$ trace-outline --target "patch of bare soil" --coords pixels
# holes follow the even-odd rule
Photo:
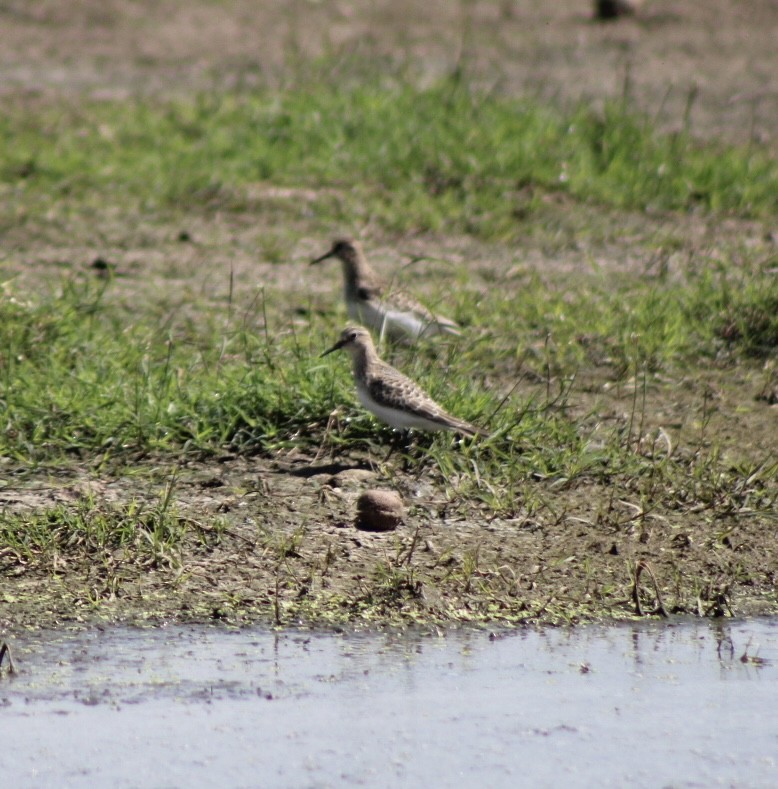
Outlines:
[[[175,472],[174,503],[184,535],[181,552],[143,564],[119,550],[86,561],[65,555],[26,564],[10,553],[0,554],[0,627],[79,620],[249,619],[339,621],[369,616],[375,621],[550,621],[662,611],[714,615],[776,612],[776,523],[749,507],[760,481],[745,481],[737,491],[722,485],[708,502],[652,498],[652,491],[624,479],[524,484],[512,512],[502,515],[446,495],[437,468],[378,464],[376,456],[341,456],[324,446],[319,456],[231,457],[206,463],[186,460],[176,469],[144,459],[132,473],[79,468],[31,477],[5,458],[0,504],[6,513],[90,501],[104,507],[139,499],[155,500]],[[774,142],[778,125],[777,60],[778,5],[769,1],[646,2],[638,17],[605,25],[592,23],[590,2],[333,2],[121,2],[117,0],[11,0],[0,4],[0,90],[32,93],[42,102],[62,94],[124,96],[147,90],[169,95],[238,84],[284,83],[291,61],[313,57],[332,47],[415,63],[423,79],[446,73],[462,62],[483,82],[513,93],[598,101],[628,89],[638,103],[671,127],[687,120],[699,136]],[[293,220],[283,207],[284,228],[275,223],[274,208],[307,199],[257,184],[254,210],[185,218],[176,226],[153,217],[121,215],[107,207],[98,215],[8,229],[2,245],[21,287],[38,288],[60,270],[89,269],[98,255],[117,269],[112,296],[128,304],[151,303],[164,292],[171,315],[215,305],[249,304],[264,287],[278,312],[297,315],[304,331],[306,308],[329,310],[338,287],[337,271],[306,266],[343,227],[323,238],[309,219]],[[591,207],[549,206],[548,226],[509,250],[461,238],[371,238],[371,257],[396,270],[413,255],[469,264],[474,289],[518,282],[525,272],[536,272],[558,288],[562,276],[582,276],[595,265],[604,271],[683,277],[687,267],[755,251],[775,255],[774,228],[743,221],[713,222],[693,216],[600,215]],[[615,386],[611,372],[594,360],[587,378],[577,381],[570,413],[592,437],[620,426],[638,453],[671,453],[694,469],[716,443],[732,466],[763,456],[775,431],[776,408],[764,394],[773,379],[769,368],[710,369],[703,377],[677,375],[651,383],[635,423],[635,381]],[[386,487],[400,492],[408,512],[397,532],[367,533],[354,529],[355,500],[365,487]],[[516,392],[521,398],[546,385],[540,370]],[[417,288],[434,296],[433,282],[420,276]],[[299,291],[301,267],[305,266],[306,292]],[[495,369],[494,386],[505,384]]]
[[[3,487],[0,502],[6,512],[84,503],[104,509],[145,499],[152,506],[173,478],[176,519],[184,534],[177,548],[140,559],[136,551],[119,549],[84,555],[77,550],[22,561],[9,550],[0,556],[4,598],[0,605],[0,626],[36,626],[105,619],[138,622],[226,620],[237,623],[260,619],[286,624],[310,621],[321,623],[496,622],[553,622],[626,617],[649,613],[721,616],[776,612],[775,579],[778,558],[773,524],[752,509],[760,490],[758,479],[737,489],[721,486],[709,500],[690,499],[622,478],[526,483],[511,510],[498,516],[487,507],[445,495],[437,468],[428,463],[403,469],[399,459],[382,466],[379,447],[371,457],[324,450],[317,458],[292,453],[272,459],[227,456],[212,462],[184,462],[176,470],[144,461],[131,476],[77,471]],[[675,397],[650,398],[647,410],[668,432],[657,442],[654,430],[635,436],[636,452],[675,453],[691,465],[705,466],[705,428],[715,434],[727,417],[701,424],[707,386],[716,398],[716,375],[707,380],[679,381]],[[379,533],[358,530],[354,523],[360,492],[375,487],[398,491],[406,505],[405,521],[396,531]],[[735,436],[765,435],[775,415],[753,406],[754,382],[740,381],[741,398],[752,407],[726,428]],[[628,428],[633,393],[627,388],[599,405],[597,418],[611,428],[614,422]],[[721,412],[738,413],[728,402]]]
[[[531,94],[572,101],[622,97],[626,89],[639,105],[670,129],[687,122],[696,134],[745,141],[752,139],[773,142],[778,128],[778,90],[774,76],[778,71],[778,6],[771,0],[708,0],[704,3],[683,3],[676,0],[647,0],[636,16],[605,24],[593,21],[593,1],[563,0],[553,3],[518,0],[477,0],[468,2],[397,0],[321,2],[256,3],[251,0],[140,2],[125,0],[7,0],[0,5],[0,91],[123,97],[149,91],[168,95],[254,84],[285,84],[299,63],[333,51],[413,66],[422,79],[434,79],[462,66],[486,85],[515,94]]]

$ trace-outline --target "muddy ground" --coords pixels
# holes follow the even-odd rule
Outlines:
[[[749,490],[723,491],[707,506],[678,501],[647,511],[627,481],[611,491],[585,482],[538,491],[543,503],[530,511],[521,500],[509,517],[445,496],[435,468],[405,471],[364,454],[344,457],[325,446],[319,456],[225,457],[215,461],[139,459],[133,475],[76,468],[31,478],[6,459],[0,503],[8,512],[97,498],[105,507],[137,497],[154,499],[175,470],[175,500],[187,532],[183,553],[140,567],[134,558],[119,552],[70,566],[66,556],[38,566],[20,565],[11,555],[1,556],[0,626],[103,619],[148,620],[186,619],[355,621],[561,620],[633,615],[635,567],[643,560],[641,609],[708,615],[776,612],[776,521],[749,510]],[[290,63],[342,50],[412,63],[423,81],[447,73],[464,60],[473,79],[516,95],[529,93],[558,101],[601,100],[628,92],[669,130],[685,124],[701,137],[775,145],[778,126],[778,4],[768,1],[646,2],[639,17],[602,25],[593,23],[587,2],[295,2],[286,4],[53,0],[32,3],[11,0],[0,5],[0,94],[29,96],[36,101],[81,96],[183,95],[237,85],[284,84]],[[300,267],[334,235],[302,217],[279,230],[266,200],[306,201],[306,193],[256,185],[260,215],[213,212],[173,226],[151,216],[126,217],[105,207],[100,215],[8,228],[3,255],[23,287],[36,288],[43,277],[105,257],[117,266],[116,297],[129,303],[177,293],[171,311],[191,302],[225,304],[233,271],[236,304],[254,299],[258,281],[277,294],[277,310],[295,310]],[[688,216],[639,216],[561,203],[548,206],[554,236],[535,235],[508,249],[460,238],[389,238],[370,231],[372,255],[389,266],[399,266],[408,254],[472,262],[473,288],[493,285],[493,271],[536,270],[558,286],[561,274],[575,276],[595,262],[604,270],[653,272],[658,239],[668,242],[662,264],[680,275],[690,260],[749,252],[775,255],[776,230],[767,223]],[[732,466],[763,456],[776,432],[773,373],[757,364],[732,370],[726,364],[687,379],[681,372],[648,388],[644,435],[661,426],[676,452],[690,461],[715,438]],[[570,413],[581,418],[595,411],[604,426],[629,423],[635,388],[612,385],[612,371],[595,366],[579,379]],[[409,506],[405,523],[395,534],[369,534],[353,529],[353,505],[360,490],[371,485],[397,488]],[[311,271],[305,298],[326,308],[332,297],[334,271]],[[279,261],[267,251],[278,237],[293,252]],[[529,377],[518,397],[546,385]],[[184,228],[196,243],[178,241]]]

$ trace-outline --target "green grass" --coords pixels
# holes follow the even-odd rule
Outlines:
[[[0,227],[43,234],[53,224],[83,226],[106,212],[154,223],[174,238],[182,215],[233,214],[240,223],[261,217],[266,206],[251,187],[259,182],[318,191],[313,203],[288,200],[283,210],[315,234],[329,238],[332,226],[369,227],[377,236],[427,231],[511,242],[545,222],[548,193],[562,193],[572,212],[585,204],[615,224],[624,209],[705,213],[715,222],[727,215],[773,217],[778,207],[778,165],[764,150],[698,143],[685,135],[665,136],[622,105],[568,112],[469,91],[455,79],[428,89],[370,80],[336,87],[326,84],[162,102],[143,99],[40,106],[19,101],[0,116]],[[423,436],[407,463],[411,474],[392,476],[393,459],[385,476],[401,487],[423,476],[448,514],[512,517],[517,530],[565,526],[566,508],[604,539],[642,529],[652,514],[726,521],[734,514],[775,512],[778,466],[748,443],[747,456],[724,457],[716,436],[706,433],[711,407],[706,394],[676,410],[672,388],[718,364],[770,379],[770,360],[778,344],[776,258],[743,250],[738,259],[699,246],[687,270],[655,273],[592,266],[574,275],[511,264],[514,272],[447,261],[452,283],[445,310],[465,326],[462,340],[386,350],[391,360],[454,413],[494,431],[490,441],[460,442],[450,435]],[[319,358],[341,329],[342,312],[305,311],[305,320],[288,308],[289,298],[266,287],[251,304],[186,301],[164,292],[130,305],[123,281],[91,271],[67,275],[32,292],[9,280],[0,299],[0,453],[8,475],[76,468],[126,478],[140,458],[161,469],[230,451],[242,454],[381,457],[390,434],[356,404],[346,355]],[[106,595],[119,582],[116,556],[175,569],[179,548],[203,537],[196,524],[176,512],[169,483],[158,504],[139,496],[117,506],[89,499],[0,518],[0,544],[16,563],[52,563],[60,555],[103,557]],[[415,596],[415,568],[381,565],[365,596],[377,604]],[[257,242],[267,260],[289,262],[275,225]],[[480,584],[477,552],[463,557],[455,580],[467,590]],[[670,416],[653,417],[644,401],[648,389],[660,390]],[[683,423],[669,428],[680,444],[670,452],[656,426],[666,417]],[[294,539],[278,558],[295,553]]]
[[[52,570],[56,571],[56,557],[80,558],[112,574],[119,572],[122,564],[133,564],[147,569],[158,566],[177,568],[180,545],[194,533],[200,541],[218,538],[220,523],[217,519],[207,533],[191,520],[180,517],[171,501],[173,483],[169,482],[158,502],[147,503],[135,499],[121,506],[97,501],[94,497],[86,496],[74,504],[58,505],[26,513],[6,514],[0,521],[0,541],[7,555],[13,556],[19,563],[45,565],[53,560]]]
[[[133,321],[123,309],[105,302],[105,284],[79,278],[66,280],[59,294],[36,303],[3,302],[0,335],[3,362],[1,394],[7,427],[0,452],[27,464],[74,456],[144,453],[189,447],[206,451],[232,443],[249,450],[255,442],[263,446],[276,446],[301,427],[326,418],[328,399],[333,397],[332,369],[321,366],[310,375],[311,353],[294,338],[276,346],[264,336],[251,336],[239,327],[217,335],[216,316],[206,316],[196,329],[184,323],[173,330],[157,324],[150,314]]]
[[[114,282],[74,274],[51,295],[24,300],[9,296],[0,303],[0,396],[5,428],[0,437],[0,454],[26,465],[69,463],[75,458],[98,466],[108,458],[133,458],[150,454],[219,453],[226,447],[245,453],[272,453],[291,446],[314,452],[319,446],[365,448],[389,434],[355,403],[346,355],[318,358],[338,324],[314,318],[313,330],[298,335],[285,315],[256,302],[253,315],[226,316],[205,307],[199,321],[162,322],[151,309],[133,316],[111,295]],[[619,437],[599,455],[592,455],[576,422],[567,415],[567,401],[575,396],[578,370],[605,365],[613,382],[644,379],[723,353],[730,345],[752,354],[774,347],[776,283],[768,277],[735,289],[705,274],[678,285],[589,276],[588,285],[571,292],[549,287],[532,275],[513,289],[494,288],[478,299],[462,289],[456,316],[478,327],[480,314],[490,314],[489,333],[473,329],[469,340],[439,348],[435,365],[430,365],[431,348],[394,349],[392,359],[449,409],[496,432],[496,440],[455,452],[449,436],[438,437],[424,445],[446,479],[471,479],[470,471],[477,465],[480,477],[510,488],[529,473],[569,479],[585,472],[635,468],[632,448],[621,445]],[[523,388],[520,395],[510,391],[510,383],[528,375],[548,383]],[[455,483],[493,501],[488,485]],[[341,427],[325,430],[334,409],[342,411]],[[269,331],[254,332],[245,327],[261,325],[266,316]]]
[[[154,211],[211,207],[243,211],[251,202],[246,186],[260,182],[324,190],[315,205],[318,217],[355,224],[369,220],[395,231],[425,230],[467,233],[489,239],[510,239],[522,233],[545,192],[565,193],[578,200],[619,208],[685,211],[695,209],[759,217],[773,216],[778,208],[778,164],[765,150],[699,143],[682,133],[672,136],[659,134],[648,120],[621,104],[611,104],[601,114],[584,107],[565,113],[531,102],[478,94],[453,78],[427,90],[378,80],[344,85],[314,84],[285,90],[199,96],[196,100],[156,102],[148,100],[63,103],[58,106],[10,106],[0,117],[0,181],[10,192],[14,210],[6,222],[35,218],[62,200],[85,209],[109,202]]]

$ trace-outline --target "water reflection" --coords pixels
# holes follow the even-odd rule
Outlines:
[[[195,786],[202,783],[243,786],[543,785],[768,786],[775,780],[778,727],[775,711],[778,670],[778,622],[760,620],[744,622],[653,623],[605,628],[550,629],[500,633],[467,630],[442,633],[333,633],[202,628],[126,629],[19,636],[11,642],[20,674],[0,679],[0,770],[18,786]]]

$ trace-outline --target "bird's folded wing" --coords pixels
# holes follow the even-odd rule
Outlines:
[[[368,391],[373,400],[384,407],[406,410],[427,419],[438,420],[446,414],[421,388],[409,379],[397,372],[397,377],[376,377],[368,382]]]

